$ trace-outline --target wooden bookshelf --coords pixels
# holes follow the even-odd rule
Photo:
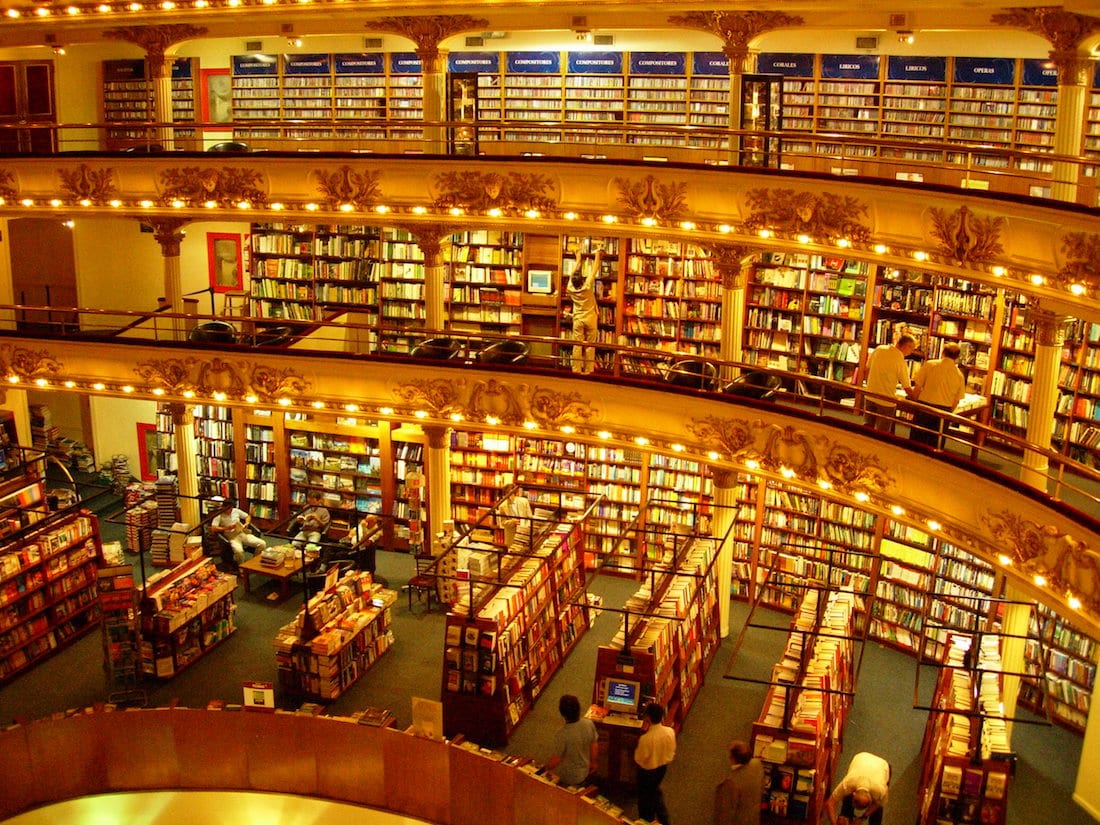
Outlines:
[[[599,251],[601,255],[599,270],[595,273],[594,288],[596,293],[598,314],[597,331],[596,364],[599,369],[612,369],[613,351],[599,349],[598,343],[617,344],[621,330],[620,317],[620,300],[623,293],[622,266],[620,251],[622,240],[616,237],[566,236],[561,237],[561,265],[562,279],[560,316],[563,335],[566,339],[572,339],[571,325],[564,320],[567,312],[571,312],[572,304],[564,285],[573,272],[579,257]],[[562,351],[566,366],[570,363],[572,347],[568,346]],[[585,259],[585,266],[594,266],[594,259]]]
[[[279,120],[282,116],[282,110],[280,73],[281,59],[279,55],[250,54],[231,57],[231,108],[233,121],[266,120]],[[234,139],[246,140],[280,136],[280,126],[234,126]]]
[[[193,424],[195,441],[196,467],[199,480],[199,493],[204,499],[216,496],[237,499],[239,493],[237,480],[238,458],[235,452],[235,445],[241,442],[236,437],[232,410],[228,407],[200,403],[193,408]]]
[[[452,516],[457,524],[475,524],[495,504],[501,493],[514,482],[517,459],[514,437],[506,434],[482,433],[452,429],[450,454],[451,460],[451,490]]]
[[[1061,392],[1057,407],[1053,438],[1074,459],[1093,466],[1100,466],[1100,365],[1100,324],[1077,321],[1071,325],[1067,335],[1059,383]]]
[[[1019,698],[1020,704],[1083,736],[1091,705],[1091,695],[1096,683],[1097,659],[1097,642],[1075,628],[1071,623],[1040,604],[1033,615],[1031,632],[1036,638],[1028,640],[1025,650],[1025,668],[1034,677],[1021,683]]]
[[[93,513],[71,509],[45,514],[43,487],[37,482],[22,486],[17,482],[6,485],[0,504],[6,523],[19,522],[19,529],[9,534],[0,545],[0,684],[5,683],[71,643],[98,624],[100,613],[97,591],[97,569],[103,562],[97,519]],[[24,517],[15,515],[13,508],[25,511]]]
[[[415,53],[394,53],[389,55],[389,73],[387,82],[388,119],[411,122],[424,120],[424,93],[421,60]],[[390,137],[412,140],[420,140],[425,133],[421,127],[391,127],[389,133]]]
[[[276,443],[276,429],[271,420],[273,415],[263,416],[252,414],[247,421],[243,422],[245,462],[244,467],[244,499],[253,518],[261,522],[271,523],[278,522],[280,481],[278,477],[279,459],[279,447]]]
[[[235,631],[233,595],[237,577],[217,571],[213,560],[196,553],[177,566],[159,572],[147,579],[142,600],[141,643],[143,672],[157,678],[172,678],[214,648]]]
[[[447,258],[449,293],[448,307],[452,328],[460,331],[518,335],[522,332],[523,258],[523,233],[493,230],[474,230],[454,234]]]
[[[318,634],[304,641],[301,636],[306,610],[299,611],[297,618],[277,631],[274,644],[279,686],[283,692],[297,698],[322,702],[335,700],[355,683],[394,643],[390,610],[398,594],[373,582],[370,573],[350,571],[331,587],[309,598],[308,610]]]
[[[385,56],[380,53],[361,53],[357,54],[337,54],[333,56],[333,115],[338,120],[351,120],[384,119],[387,114],[387,95],[385,69]],[[335,134],[340,139],[377,139],[386,137],[384,127],[365,128],[360,124],[343,128],[338,123]]]
[[[142,674],[140,644],[140,594],[136,585],[133,565],[117,565],[98,570],[98,591],[102,622],[102,638],[105,670],[109,692],[108,700],[114,702],[145,700],[145,693],[141,685]]]
[[[103,120],[109,122],[132,122],[135,128],[115,127],[106,130],[106,148],[115,150],[157,142],[156,131],[138,127],[140,123],[156,121],[154,109],[155,82],[147,74],[144,59],[104,60],[102,66],[102,104]],[[170,83],[172,121],[179,123],[195,122],[196,118],[195,82],[197,74],[197,58],[177,58],[172,61]],[[194,138],[194,129],[175,128],[173,132],[175,138]]]
[[[459,597],[446,619],[444,662],[441,686],[445,736],[460,735],[486,746],[502,745],[539,697],[549,681],[589,626],[582,561],[583,522],[535,523],[535,548],[499,549],[488,573],[459,588]]]

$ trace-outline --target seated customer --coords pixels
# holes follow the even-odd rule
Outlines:
[[[311,491],[307,497],[307,507],[298,516],[299,531],[292,541],[292,546],[301,547],[306,543],[317,545],[321,541],[331,522],[331,516],[328,510],[322,505],[323,497],[319,491]]]
[[[266,549],[266,542],[249,531],[251,517],[247,512],[236,507],[235,499],[229,498],[223,501],[222,508],[211,521],[209,527],[210,532],[218,536],[228,544],[232,550],[233,564],[238,567],[245,559],[245,546],[255,552]]]

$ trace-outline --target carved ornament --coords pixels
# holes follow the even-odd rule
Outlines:
[[[22,380],[53,377],[59,375],[63,365],[58,361],[46,350],[34,350],[21,346],[16,346],[5,344],[0,346],[0,374],[7,375],[16,375]]]
[[[932,233],[939,244],[939,251],[947,258],[961,265],[979,265],[988,264],[1004,251],[1000,239],[1006,220],[1002,217],[978,217],[964,205],[953,212],[935,207],[930,209],[933,225]]]
[[[1090,234],[1082,232],[1072,232],[1065,235],[1063,239],[1062,250],[1067,260],[1057,273],[1055,278],[1064,285],[1079,284],[1085,286],[1094,296],[1100,289],[1100,235]]]
[[[701,29],[717,36],[723,41],[723,53],[731,59],[731,68],[742,66],[748,54],[750,42],[763,33],[777,29],[794,27],[803,25],[803,18],[773,11],[718,11],[704,12],[698,11],[669,17],[669,22],[675,25]]]
[[[867,212],[867,206],[854,197],[825,193],[798,192],[790,189],[761,189],[748,190],[746,197],[751,212],[745,223],[747,230],[754,231],[765,228],[788,234],[806,234],[819,241],[846,238],[852,241],[866,241],[870,236],[870,229],[858,220]]]
[[[7,170],[0,170],[0,198],[13,201],[17,199],[18,195],[15,185],[15,181],[14,174]]]
[[[166,205],[177,199],[192,205],[199,205],[212,200],[220,206],[231,206],[241,202],[246,202],[259,205],[266,202],[267,194],[257,187],[263,179],[260,172],[254,169],[239,167],[206,168],[194,167],[174,167],[163,170],[160,174],[161,199]]]
[[[745,261],[756,252],[755,248],[743,244],[712,242],[703,242],[699,244],[709,255],[721,278],[723,289],[734,289],[745,286],[745,280],[743,276]]]
[[[396,228],[404,230],[412,235],[423,256],[426,267],[442,266],[442,252],[445,244],[449,244],[454,230],[442,224],[395,224]]]
[[[986,513],[981,519],[1001,550],[1013,559],[1013,567],[1027,574],[1044,576],[1050,590],[1062,597],[1076,596],[1093,613],[1100,612],[1100,554],[1086,544],[1051,526],[1044,526],[1007,510]]]
[[[155,77],[164,76],[157,73],[158,67],[163,66],[167,49],[176,44],[188,40],[198,39],[206,35],[208,31],[207,27],[181,23],[150,26],[131,26],[108,29],[102,33],[105,38],[133,43],[144,49]]]
[[[708,416],[689,421],[686,428],[707,447],[738,461],[755,460],[763,468],[772,472],[779,472],[784,469],[792,471],[801,478],[827,480],[837,489],[847,492],[881,493],[894,485],[895,480],[876,456],[860,453],[847,445],[823,436],[812,437],[794,427],[769,424],[761,420]]]
[[[991,20],[994,24],[1025,29],[1046,39],[1056,51],[1069,51],[1076,50],[1083,40],[1093,33],[1100,30],[1100,19],[1067,11],[1059,6],[1028,7],[1010,8],[1005,12],[992,15]]]
[[[60,180],[60,190],[76,201],[87,200],[97,205],[103,204],[111,200],[116,194],[116,187],[114,183],[112,169],[93,170],[86,164],[82,163],[76,170],[57,169]]]
[[[491,416],[510,426],[519,426],[529,419],[544,427],[560,427],[567,424],[582,424],[592,419],[596,414],[591,402],[574,392],[560,392],[553,389],[520,383],[516,384],[496,379],[470,380],[426,379],[398,385],[393,392],[401,402],[411,407],[428,411],[439,418],[457,414],[469,420],[483,420]]]
[[[187,219],[165,218],[163,219],[150,219],[141,221],[142,224],[151,228],[155,239],[161,247],[162,255],[166,257],[179,257],[181,244],[184,237],[183,227],[188,223]]]
[[[492,209],[498,209],[510,214],[522,214],[531,210],[545,211],[552,210],[557,205],[557,197],[551,180],[543,174],[511,172],[504,174],[493,172],[463,171],[438,173],[434,180],[435,206],[443,208],[459,207],[467,210],[483,212]]]
[[[686,183],[662,183],[653,175],[647,175],[642,181],[635,181],[617,177],[613,180],[619,191],[617,202],[635,218],[652,218],[669,222],[679,220],[687,210],[686,192],[687,188]]]
[[[135,365],[135,371],[145,383],[178,394],[189,390],[204,395],[222,392],[238,400],[251,393],[264,401],[273,401],[284,396],[302,396],[311,389],[311,384],[292,368],[277,369],[264,364],[247,360],[230,361],[217,357],[206,359],[187,357],[145,361]]]
[[[319,169],[312,172],[318,180],[318,189],[329,202],[330,209],[346,203],[354,205],[359,210],[370,209],[381,199],[381,188],[379,182],[381,175],[379,171],[356,172],[346,165],[335,171],[329,172]]]
[[[198,363],[197,359],[191,357],[183,359],[176,358],[139,362],[135,367],[135,371],[144,383],[154,388],[161,388],[173,394],[180,394],[186,391],[195,389],[192,375],[194,367]]]
[[[367,30],[396,33],[415,42],[417,55],[423,60],[425,72],[442,70],[437,65],[439,58],[439,44],[444,40],[454,35],[465,31],[484,30],[490,25],[488,20],[467,15],[434,15],[432,16],[401,16],[385,17],[365,23]]]

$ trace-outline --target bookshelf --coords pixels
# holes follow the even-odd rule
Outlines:
[[[195,553],[179,565],[160,571],[147,579],[142,601],[141,634],[142,672],[160,679],[172,678],[218,645],[236,631],[233,593],[236,587],[236,576],[218,572],[213,560]]]
[[[156,134],[148,129],[138,127],[138,123],[155,121],[154,102],[155,82],[146,75],[145,61],[141,59],[105,60],[102,64],[102,102],[103,120],[109,122],[133,122],[134,128],[118,127],[106,130],[107,149],[119,149],[156,141]],[[172,61],[170,83],[172,121],[179,123],[195,122],[196,118],[195,83],[197,60],[193,58],[177,58]],[[175,138],[189,138],[194,136],[194,129],[175,128],[174,133]]]
[[[600,557],[603,570],[609,572],[619,571],[627,575],[635,575],[639,566],[637,537],[629,528],[638,521],[642,508],[644,479],[648,466],[646,454],[636,449],[590,445],[586,449],[586,469],[589,493],[597,495],[602,494],[605,498],[592,513],[586,529],[589,539],[589,550]]]
[[[163,469],[167,474],[176,474],[178,467],[176,452],[176,439],[174,417],[165,404],[158,404],[155,415],[156,451],[156,466]]]
[[[535,522],[533,551],[526,546],[497,550],[490,575],[472,579],[468,587],[463,587],[446,620],[444,660],[441,685],[445,736],[453,737],[459,734],[488,747],[504,744],[589,626],[582,561],[583,521]]]
[[[384,128],[364,127],[360,124],[341,128],[340,120],[351,120],[384,119],[387,113],[387,96],[384,55],[376,53],[359,53],[355,54],[337,54],[333,56],[333,114],[337,121],[336,136],[342,138],[365,138],[376,139],[385,137]]]
[[[279,79],[283,118],[306,120],[331,120],[334,114],[333,97],[332,56],[325,54],[294,54],[282,55],[282,71]],[[293,138],[322,138],[330,136],[330,129],[303,128],[297,127],[286,130],[286,136]]]
[[[204,498],[219,497],[238,499],[237,474],[237,458],[235,454],[235,435],[232,408],[217,405],[199,404],[193,408],[193,423],[195,439],[196,463],[199,480],[199,495]]]
[[[917,343],[916,352],[923,355],[928,352],[928,331],[931,321],[935,280],[925,272],[884,268],[876,280],[873,292],[871,312],[872,322],[868,346],[868,352],[878,346],[895,342],[902,334],[912,335]]]
[[[274,644],[279,686],[283,692],[298,699],[326,702],[336,699],[358,680],[394,642],[391,620],[391,608],[398,594],[372,581],[371,573],[351,571],[330,587],[309,598],[308,609],[318,632],[313,638],[302,640],[305,608],[294,619],[277,632]]]
[[[409,352],[420,337],[417,332],[425,327],[425,306],[424,302],[425,276],[424,256],[411,233],[406,230],[389,229],[384,232],[382,244],[383,253],[379,277],[380,321],[381,325],[380,344],[384,351]]]
[[[1094,71],[1091,85],[1086,100],[1085,122],[1082,147],[1083,154],[1091,158],[1100,157],[1100,65]]]
[[[503,139],[510,141],[555,141],[561,138],[556,128],[540,128],[534,123],[540,121],[561,122],[563,118],[564,91],[561,70],[561,52],[520,51],[506,53],[506,70],[502,80],[502,119],[511,123],[502,126]],[[532,126],[520,125],[521,120],[532,122]]]
[[[314,228],[307,225],[263,224],[252,227],[252,276],[250,280],[250,303],[258,317],[300,320],[314,320],[314,294],[313,290],[314,270],[313,240],[315,233]]]
[[[631,111],[637,103],[632,91],[625,88],[627,82],[623,75],[623,52],[568,52],[567,57],[567,72],[563,79],[562,122],[567,123],[592,123],[615,124],[634,118]],[[585,143],[599,143],[605,138],[592,131],[565,131],[564,139]]]
[[[1061,443],[1068,454],[1074,459],[1093,466],[1100,466],[1100,324],[1078,321],[1073,323],[1068,331],[1059,382],[1061,393],[1057,406],[1053,440]]]
[[[254,518],[261,522],[272,523],[278,521],[279,511],[278,447],[275,442],[275,427],[270,421],[271,415],[264,416],[254,413],[243,423],[244,435],[244,498],[248,504],[248,510]]]
[[[457,524],[475,524],[495,504],[501,493],[515,481],[516,455],[514,437],[506,434],[482,433],[459,430],[451,430],[450,465],[452,516]]]
[[[109,692],[107,700],[114,702],[144,700],[145,694],[141,686],[140,617],[139,592],[135,584],[133,567],[129,564],[102,568],[98,572],[98,589],[102,623],[102,633],[104,664]]]
[[[497,230],[472,230],[454,234],[447,257],[449,292],[449,311],[452,328],[462,331],[520,335],[522,331],[523,247],[523,233]]]
[[[1007,800],[1013,765],[1002,708],[999,641],[994,635],[972,636],[953,635],[947,645],[939,672],[921,749],[921,774],[918,789],[920,825],[946,825],[977,822],[1000,825],[1006,821]]]
[[[389,72],[387,86],[388,119],[406,121],[422,121],[424,117],[424,93],[421,60],[415,53],[394,53],[389,55]],[[402,127],[390,128],[390,137],[414,140],[423,138],[423,128]]]
[[[1091,695],[1095,686],[1097,665],[1097,642],[1077,629],[1069,622],[1040,604],[1032,617],[1031,635],[1036,638],[1028,638],[1025,650],[1025,668],[1033,677],[1021,683],[1019,697],[1020,704],[1046,716],[1052,721],[1084,736],[1091,700]]]
[[[231,56],[231,112],[234,121],[265,120],[279,120],[282,114],[280,71],[281,63],[280,55],[256,54]],[[235,125],[233,134],[235,139],[247,140],[280,136],[281,129],[277,126],[245,125]]]
[[[98,624],[100,615],[97,587],[97,570],[103,561],[97,518],[89,512],[70,509],[49,513],[44,510],[44,492],[39,482],[23,485],[16,482],[8,484],[0,503],[7,525],[19,522],[18,532],[10,532],[0,544],[0,684],[5,683],[71,643]]]
[[[861,599],[851,592],[807,590],[797,609],[783,655],[773,669],[761,712],[751,729],[753,753],[764,763],[765,779],[761,802],[770,823],[819,822],[827,793],[832,786],[854,684],[854,645],[855,615]]]
[[[880,55],[821,55],[819,59],[820,76],[817,83],[815,109],[816,131],[838,133],[843,135],[874,136],[880,132],[881,106]],[[861,153],[863,147],[846,150]],[[873,155],[873,148],[867,147]]]

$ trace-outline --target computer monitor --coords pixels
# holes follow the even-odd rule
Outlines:
[[[636,681],[612,677],[605,680],[606,684],[604,700],[604,707],[608,712],[621,713],[636,716],[638,712],[641,694],[641,684]]]

